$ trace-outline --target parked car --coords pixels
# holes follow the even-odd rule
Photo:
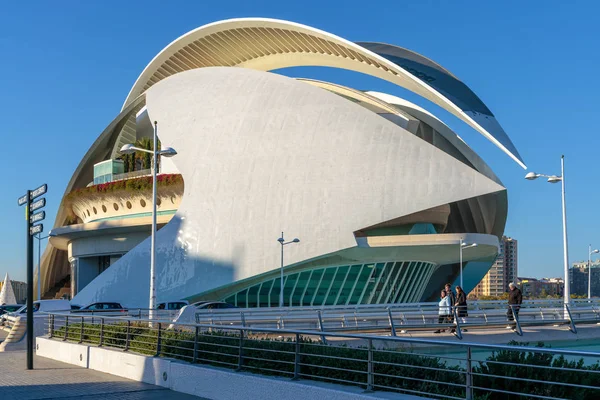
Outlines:
[[[120,303],[116,302],[95,302],[97,303],[92,303],[77,309],[73,309],[72,312],[115,312],[124,311],[122,312],[128,311]],[[71,305],[72,306],[78,307],[78,305]]]
[[[40,300],[33,302],[33,312],[35,313],[39,312],[60,311],[66,311],[70,310],[70,303],[66,300],[56,300]],[[17,311],[8,313],[2,315],[2,321],[10,316],[18,316],[26,319],[27,311],[27,306],[25,305],[20,307]]]
[[[200,302],[201,304],[196,305],[197,309],[205,310],[216,309],[226,309],[239,308],[236,306],[232,305],[225,302],[216,301],[212,302],[209,301],[205,302]]]
[[[2,315],[6,313],[11,313],[16,311],[23,307],[23,305],[16,304],[12,305],[6,305],[6,304],[0,306],[0,315]]]
[[[190,303],[186,300],[179,300],[177,301],[165,302],[159,303],[156,309],[163,310],[179,310]]]

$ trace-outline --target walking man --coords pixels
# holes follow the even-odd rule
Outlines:
[[[522,303],[522,294],[521,289],[517,288],[515,284],[511,282],[509,285],[508,308],[507,315],[509,321],[514,321],[515,317],[518,317],[519,310]],[[515,330],[516,324],[509,323],[507,329],[511,328]]]

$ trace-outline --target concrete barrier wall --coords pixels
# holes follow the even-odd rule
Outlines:
[[[102,348],[37,337],[37,355],[78,366],[108,373],[133,380],[161,386],[179,392],[199,396],[213,400],[238,400],[242,398],[250,400],[301,400],[317,398],[332,400],[395,399],[424,399],[420,397],[389,393],[364,393],[361,388],[310,381],[292,381],[286,378],[268,377],[242,372],[236,372],[214,367],[193,365],[176,360],[143,356],[116,350]]]

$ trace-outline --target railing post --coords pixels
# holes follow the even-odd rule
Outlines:
[[[395,328],[391,311],[389,307],[387,308],[388,314],[389,324],[392,336],[396,336],[396,332]]]
[[[293,380],[297,380],[300,379],[300,334],[296,333],[295,354],[294,369],[294,373]]]
[[[238,364],[237,371],[241,371],[243,366],[243,350],[244,334],[244,330],[240,328],[239,337],[239,341],[238,360]]]
[[[161,324],[160,321],[157,325],[157,330],[158,328],[157,334],[156,353],[155,357],[156,356],[157,357],[160,355],[162,342],[161,333]]]
[[[66,341],[68,337],[68,316],[66,316],[65,319],[65,330],[64,337],[63,341]]]
[[[131,322],[128,318],[127,322],[126,339],[124,351],[128,351],[129,350],[130,342],[130,332]]]
[[[516,327],[515,331],[519,336],[523,336],[522,328],[521,328],[518,316],[518,313],[515,313],[515,309],[513,305],[509,305],[513,318],[515,322]]]
[[[103,346],[104,332],[104,318],[101,318],[100,327],[99,345],[99,347]]]
[[[453,309],[454,320],[456,325],[456,337],[461,340],[462,340],[462,332],[461,330],[459,318],[458,319],[457,307],[452,307]]]
[[[373,350],[372,339],[368,339],[368,361],[367,382],[367,386],[366,391],[369,392],[373,391]]]
[[[80,336],[80,338],[79,343],[83,343],[84,329],[84,318],[82,315],[81,319]]]
[[[194,346],[194,350],[192,363],[194,363],[194,365],[197,361],[198,343],[199,327],[197,326],[195,327]]]
[[[318,320],[319,329],[322,333],[324,330],[324,329],[321,312],[320,310],[317,310]],[[321,337],[322,342],[325,344],[327,343],[326,338],[323,334]]]
[[[467,345],[467,349],[466,372],[466,397],[465,395],[466,400],[472,400],[473,398],[472,365],[472,356],[471,347]]]
[[[51,339],[54,335],[55,323],[55,315],[51,313],[50,318],[49,336]]]
[[[571,332],[576,334],[577,332],[577,330],[574,322],[572,316],[569,305],[567,304],[565,304],[565,308],[567,312],[567,314],[569,318],[570,324],[570,328]]]

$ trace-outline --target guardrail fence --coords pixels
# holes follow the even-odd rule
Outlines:
[[[177,323],[167,319],[163,320],[126,316],[102,316],[72,313],[49,313],[48,334],[52,339],[93,345],[151,356],[176,358],[192,363],[204,364],[270,375],[286,376],[292,379],[316,380],[361,387],[367,391],[387,391],[411,394],[434,398],[470,399],[525,398],[558,399],[600,399],[600,353],[558,350],[538,347],[488,345],[460,342],[447,342],[432,340],[284,328],[265,328],[236,325],[194,324]]]

